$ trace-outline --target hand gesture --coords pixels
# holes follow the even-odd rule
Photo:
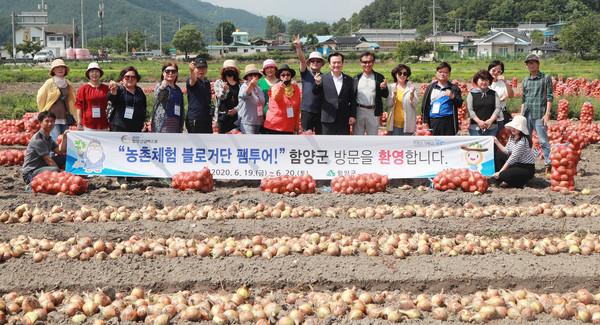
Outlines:
[[[192,73],[195,69],[196,68],[195,63],[193,60],[191,63],[190,61],[189,68]]]
[[[413,86],[411,89],[410,96],[411,94],[411,98],[413,96],[416,90],[416,87]]]
[[[226,81],[223,86],[223,91],[228,91],[229,89],[229,85]]]
[[[109,87],[111,91],[116,89],[118,84],[114,81],[112,79],[109,83]]]
[[[388,79],[384,78],[382,83],[380,84],[380,88],[383,89],[387,88],[387,80]]]
[[[317,72],[314,77],[315,82],[318,84],[320,84],[322,80],[321,74],[318,72]]]
[[[450,89],[446,89],[445,93],[444,94],[450,98],[453,99],[453,95]]]
[[[504,75],[500,75],[496,78],[501,81],[506,82],[506,79]]]
[[[162,80],[160,88],[163,89],[165,89],[167,85],[168,84],[166,80]]]
[[[296,48],[299,48],[301,45],[300,39],[300,35],[299,34],[295,36],[294,35],[294,39],[293,43]]]
[[[254,76],[250,79],[249,84],[249,85],[253,87],[257,85],[259,77],[258,76]]]

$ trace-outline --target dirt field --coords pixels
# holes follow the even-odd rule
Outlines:
[[[207,220],[95,222],[91,223],[60,222],[52,223],[0,224],[0,243],[21,235],[58,241],[77,236],[116,242],[127,240],[131,236],[199,238],[214,236],[241,238],[263,235],[267,237],[296,236],[306,233],[357,235],[364,232],[374,235],[384,232],[412,234],[416,232],[449,237],[470,233],[478,235],[538,238],[546,236],[559,236],[572,231],[599,233],[600,221],[597,217],[559,218],[549,216],[468,218],[452,216],[435,219],[426,217],[395,218],[388,214],[381,219],[349,218],[344,211],[351,207],[366,208],[381,205],[431,204],[459,208],[468,203],[483,207],[493,205],[526,207],[542,203],[576,205],[584,203],[597,204],[600,184],[595,162],[599,159],[598,144],[584,150],[579,167],[586,174],[576,178],[576,189],[590,188],[592,194],[588,196],[570,194],[566,195],[550,191],[549,182],[543,179],[540,164],[535,178],[523,189],[492,188],[482,196],[455,191],[441,192],[430,189],[423,191],[398,189],[402,184],[428,185],[428,180],[393,180],[387,192],[370,195],[343,195],[322,192],[294,197],[260,192],[256,181],[217,181],[214,192],[206,194],[178,192],[152,179],[142,179],[130,182],[128,189],[120,189],[115,178],[105,177],[88,178],[89,188],[85,194],[76,197],[35,194],[26,191],[17,166],[1,168],[0,211],[13,211],[20,205],[26,203],[44,210],[60,205],[66,210],[87,206],[101,210],[107,206],[135,209],[152,203],[156,208],[183,206],[191,203],[197,206],[210,205],[226,208],[233,203],[249,207],[262,203],[267,206],[283,202],[293,207],[317,207],[324,211],[329,207],[341,207],[342,211],[334,218],[324,217],[252,220],[243,219]],[[589,256],[562,254],[541,257],[526,251],[514,254],[498,253],[449,257],[439,253],[396,259],[386,256],[367,256],[363,254],[342,257],[323,254],[308,256],[296,254],[268,259],[257,257],[247,259],[234,256],[214,259],[197,257],[169,258],[162,256],[150,259],[130,254],[116,260],[95,261],[59,260],[51,255],[39,263],[26,256],[0,263],[0,293],[64,289],[74,291],[110,288],[125,292],[137,286],[156,292],[234,290],[241,285],[246,285],[252,290],[285,292],[299,290],[337,291],[352,287],[371,292],[387,290],[414,294],[433,294],[441,292],[465,295],[489,288],[524,289],[537,293],[572,292],[585,288],[593,292],[600,291],[600,263],[595,253]],[[538,315],[537,323],[556,322],[554,317],[547,315]],[[320,320],[320,323],[347,323],[347,318]],[[60,314],[52,322],[68,322]],[[421,322],[434,321],[429,316]],[[514,323],[519,321],[496,321],[502,323]],[[154,190],[146,192],[149,185]]]
[[[538,160],[536,177],[523,189],[507,189],[493,186],[483,195],[454,191],[416,190],[419,185],[430,186],[427,179],[393,180],[386,192],[369,195],[346,195],[327,193],[324,188],[329,182],[317,182],[318,193],[292,197],[261,192],[258,181],[216,181],[214,192],[204,194],[176,191],[157,179],[139,179],[130,181],[125,190],[111,177],[88,177],[89,190],[81,196],[53,196],[27,192],[20,176],[20,167],[0,166],[0,213],[13,213],[23,203],[47,212],[57,205],[66,211],[79,209],[83,206],[101,211],[107,207],[124,207],[130,212],[149,205],[158,209],[192,205],[199,207],[210,205],[215,208],[273,206],[281,202],[292,207],[319,208],[324,214],[319,217],[245,219],[238,218],[162,221],[156,220],[41,223],[0,223],[0,244],[22,235],[54,241],[65,241],[72,237],[88,237],[116,243],[126,241],[133,235],[145,238],[178,238],[203,240],[209,237],[244,239],[258,235],[266,237],[298,237],[305,233],[317,233],[328,238],[333,233],[351,236],[367,233],[374,237],[387,234],[422,233],[438,238],[472,234],[479,236],[521,238],[536,240],[546,237],[559,237],[572,232],[600,234],[600,212],[582,217],[557,217],[542,213],[529,217],[527,208],[545,203],[569,207],[600,203],[599,145],[591,145],[583,151],[575,184],[576,193],[564,194],[550,191],[550,182],[543,178],[542,162]],[[195,256],[168,258],[161,254],[151,258],[130,254],[114,259],[81,261],[77,259],[60,259],[52,252],[40,262],[35,262],[30,254],[0,262],[0,296],[13,291],[23,295],[41,291],[66,290],[73,292],[93,291],[97,288],[128,293],[134,286],[160,293],[172,293],[184,290],[195,292],[233,292],[243,284],[249,287],[253,296],[272,294],[285,300],[286,293],[318,291],[331,294],[355,287],[356,291],[406,293],[414,297],[422,293],[430,296],[443,291],[446,295],[470,295],[489,288],[530,291],[539,294],[575,292],[583,287],[593,293],[600,292],[600,261],[596,252],[590,255],[562,253],[537,257],[530,249],[511,253],[501,251],[484,254],[459,254],[452,258],[441,252],[429,254],[411,254],[402,260],[382,254],[371,256],[362,252],[348,256],[331,256],[323,252],[311,256],[296,253],[270,258],[229,256],[216,258]],[[468,217],[456,214],[437,218],[414,216],[399,218],[388,212],[380,218],[351,218],[347,209],[375,207],[384,205],[462,208],[499,206],[521,212],[514,216],[496,216]],[[346,316],[320,318],[309,316],[307,321],[320,324],[388,324],[387,320],[367,318],[352,321]],[[582,322],[573,318],[559,321],[548,312],[535,315],[534,324],[572,324]],[[61,310],[48,314],[48,324],[71,324],[71,319]],[[423,312],[422,319],[409,321],[416,323],[438,323],[429,312]],[[526,320],[495,319],[490,324],[520,324]],[[0,83],[0,94],[16,91],[9,85]],[[38,84],[20,84],[19,89],[37,90]],[[457,314],[451,314],[448,323],[461,323]],[[325,216],[325,210],[339,208],[335,216]],[[578,193],[584,188],[591,191],[590,196]],[[406,184],[413,186],[408,191],[399,188]],[[185,323],[177,317],[171,322]]]

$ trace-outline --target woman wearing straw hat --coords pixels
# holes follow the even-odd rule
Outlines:
[[[108,105],[107,95],[110,91],[108,85],[100,83],[100,79],[103,75],[103,71],[96,62],[91,62],[86,70],[85,75],[90,81],[86,84],[82,85],[77,91],[76,102],[78,121],[78,130],[101,130],[108,131],[109,125],[106,113],[107,103]]]
[[[56,117],[55,126],[49,135],[56,141],[58,136],[68,129],[66,117],[67,113],[77,116],[77,109],[75,108],[76,94],[71,82],[65,78],[68,74],[70,70],[62,59],[56,59],[52,62],[49,74],[50,77],[38,91],[37,96],[37,103],[39,112],[48,110],[54,113]]]
[[[214,90],[217,101],[217,117],[218,133],[226,133],[235,128],[235,123],[238,118],[238,97],[240,86],[240,72],[234,60],[229,59],[224,61],[223,66],[220,72],[221,78],[217,79],[214,84]]]
[[[283,64],[277,71],[276,75],[281,81],[272,87],[269,92],[269,108],[264,125],[265,134],[292,134],[298,132],[300,125],[300,117],[301,91],[295,82],[291,82],[296,73],[294,69],[290,68],[287,64]]]
[[[496,163],[496,172],[493,177],[502,182],[500,186],[507,186],[521,188],[527,183],[527,181],[533,178],[535,173],[535,162],[532,150],[532,140],[527,127],[527,120],[523,115],[515,116],[513,120],[504,126],[511,131],[511,135],[505,147],[495,136],[494,141],[499,150],[496,153],[495,159]]]
[[[263,62],[263,68],[262,73],[264,77],[258,80],[258,85],[263,92],[265,98],[264,115],[266,116],[268,110],[269,104],[269,89],[279,81],[278,77],[276,75],[278,68],[275,61],[272,59],[268,59]]]
[[[264,110],[265,100],[263,92],[258,86],[258,81],[262,75],[255,64],[250,64],[245,67],[244,78],[245,82],[240,87],[238,99],[238,114],[239,118],[236,123],[239,127],[240,131],[245,134],[259,134],[264,121]]]

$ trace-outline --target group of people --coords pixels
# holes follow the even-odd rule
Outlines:
[[[389,84],[383,74],[374,71],[375,53],[365,52],[360,57],[362,72],[352,77],[343,73],[344,55],[337,52],[326,57],[331,72],[322,74],[321,69],[326,62],[320,52],[311,52],[308,59],[304,56],[299,37],[295,37],[294,43],[300,63],[299,71],[302,82],[302,90],[294,80],[297,71],[286,64],[279,66],[271,59],[264,60],[261,71],[255,64],[246,64],[243,74],[232,59],[224,60],[219,77],[214,83],[216,106],[212,104],[211,82],[206,78],[208,65],[205,59],[197,58],[189,64],[190,76],[186,83],[188,104],[187,115],[184,106],[184,94],[178,84],[178,65],[170,61],[162,65],[160,82],[156,83],[154,91],[155,100],[149,132],[179,133],[186,129],[188,133],[213,133],[212,124],[214,118],[220,134],[236,129],[245,134],[295,134],[301,129],[324,135],[349,135],[351,126],[355,135],[378,135],[379,118],[384,110],[384,99],[389,112],[386,127],[389,135],[410,135],[416,131],[416,108],[420,102],[416,86],[409,81],[411,70],[408,65],[399,64],[390,71],[394,82]],[[38,91],[37,100],[42,127],[32,140],[35,144],[26,153],[23,177],[27,183],[39,172],[40,167],[59,167],[61,162],[53,161],[52,151],[61,152],[64,148],[57,144],[58,135],[67,133],[70,126],[76,124],[78,130],[96,130],[130,132],[146,131],[146,95],[137,84],[142,78],[132,65],[120,71],[119,80],[103,84],[100,80],[104,73],[97,62],[90,63],[84,75],[90,80],[75,92],[70,80],[65,79],[70,70],[62,59],[52,61],[50,77]],[[548,75],[539,72],[539,57],[530,54],[525,61],[531,75],[523,80],[523,102],[520,117],[505,125],[505,120],[512,118],[506,111],[506,99],[515,96],[511,86],[506,85],[503,62],[495,60],[490,63],[487,70],[480,70],[472,77],[474,87],[465,100],[470,118],[469,135],[497,135],[505,126],[513,133],[506,147],[495,140],[498,149],[496,178],[509,185],[520,187],[534,175],[531,135],[533,128],[537,132],[544,155],[547,173],[549,173],[549,146],[546,128],[549,122],[552,99],[552,84]],[[436,135],[455,135],[459,132],[458,109],[463,103],[460,87],[450,82],[451,65],[442,61],[436,68],[436,80],[426,88],[421,104],[423,123]]]
[[[480,70],[473,77],[474,88],[467,96],[467,107],[470,118],[469,135],[492,135],[496,146],[495,157],[496,173],[492,176],[503,185],[514,187],[522,187],[535,175],[535,161],[532,146],[532,131],[536,131],[543,152],[545,166],[544,171],[547,179],[551,173],[550,156],[550,148],[547,130],[549,124],[553,99],[553,91],[551,77],[539,71],[540,62],[538,56],[530,53],[524,61],[530,73],[523,81],[522,101],[520,114],[513,118],[506,112],[506,99],[514,96],[512,86],[508,86],[503,75],[505,65],[500,61],[495,60],[490,63],[487,70]],[[505,147],[496,137],[505,126],[512,132]]]

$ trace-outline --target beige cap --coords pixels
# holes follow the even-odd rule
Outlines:
[[[245,66],[244,77],[242,78],[246,79],[249,75],[253,74],[257,74],[261,76],[262,76],[262,74],[258,69],[257,65],[255,64],[249,64]]]
[[[224,69],[233,67],[234,68],[236,69],[239,74],[240,71],[237,66],[236,61],[232,59],[228,59],[223,62],[223,66],[220,72],[221,72],[222,75]]]
[[[49,74],[50,76],[54,76],[53,73],[54,68],[61,66],[64,66],[66,70],[65,72],[65,76],[67,76],[70,70],[70,68],[66,65],[62,59],[56,59],[52,61],[52,62]]]

